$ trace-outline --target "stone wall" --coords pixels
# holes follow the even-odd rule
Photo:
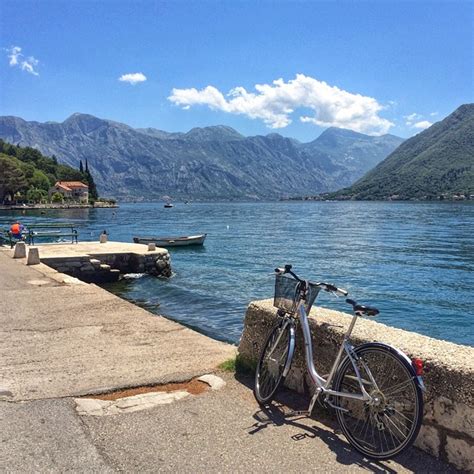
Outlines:
[[[147,273],[156,276],[160,276],[167,277],[171,276],[171,269],[169,253],[165,250],[157,251],[145,253],[147,254],[121,253],[90,254],[86,256],[68,256],[41,258],[41,262],[49,266],[62,273],[64,273],[89,283],[101,283],[114,281],[118,280],[120,274],[131,273]]]
[[[427,389],[425,396],[425,413],[422,428],[415,444],[421,449],[451,463],[461,470],[474,471],[474,348],[458,345],[387,326],[371,320],[359,318],[354,329],[352,340],[354,345],[372,341],[384,342],[403,350],[410,358],[419,356],[424,362],[425,374],[423,379]],[[310,322],[316,369],[322,374],[327,374],[351,319],[351,315],[321,308],[312,308]],[[240,358],[253,365],[258,358],[262,345],[276,318],[276,309],[272,306],[273,300],[251,302],[246,313],[243,333],[239,347]],[[297,346],[291,369],[285,383],[289,387],[303,393],[308,392],[311,385],[306,369],[301,331],[297,330]]]

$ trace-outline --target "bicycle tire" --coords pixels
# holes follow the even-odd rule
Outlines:
[[[286,324],[281,320],[272,330],[269,334],[262,349],[256,371],[254,389],[254,395],[257,401],[261,404],[269,403],[272,399],[285,378],[294,349],[294,326],[290,323]]]
[[[367,457],[380,460],[392,458],[405,450],[413,444],[419,432],[423,416],[423,395],[414,370],[408,358],[390,346],[377,343],[369,343],[358,347],[354,351],[357,357],[357,363],[366,391],[378,401],[374,406],[365,402],[343,397],[335,397],[335,406],[349,410],[349,413],[336,409],[336,414],[341,430],[351,445],[359,452]],[[334,391],[347,391],[360,394],[361,390],[354,371],[350,358],[346,357],[341,363],[335,378]],[[377,390],[368,376],[367,366],[380,390]]]

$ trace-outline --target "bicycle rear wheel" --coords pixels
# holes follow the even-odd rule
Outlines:
[[[423,401],[422,392],[410,363],[392,347],[376,343],[363,345],[355,349],[358,358],[357,365],[365,389],[373,398],[373,403],[342,397],[335,397],[335,405],[343,409],[335,411],[343,433],[354,448],[367,457],[378,459],[387,459],[399,454],[413,443],[417,436],[422,422],[423,412]],[[334,388],[337,391],[361,394],[360,386],[350,359],[347,357],[341,364],[335,379]]]
[[[270,402],[274,396],[278,388],[284,379],[285,374],[285,370],[291,361],[294,348],[294,328],[292,324],[286,320],[282,320],[270,333],[263,347],[257,367],[255,378],[254,394],[258,402],[262,404]]]

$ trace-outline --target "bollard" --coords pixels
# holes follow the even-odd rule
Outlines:
[[[148,251],[155,251],[156,249],[156,243],[152,242],[150,243],[148,243]]]
[[[103,232],[100,236],[100,241],[98,242],[102,243],[100,244],[107,243],[108,239],[108,235],[104,233]]]
[[[18,242],[15,244],[13,258],[25,258],[26,256],[26,247],[25,242]]]
[[[35,265],[40,263],[39,253],[39,249],[34,247],[30,247],[28,254],[27,265]]]

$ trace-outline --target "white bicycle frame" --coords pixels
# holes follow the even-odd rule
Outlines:
[[[355,313],[352,319],[348,329],[344,336],[340,347],[329,374],[326,379],[318,373],[315,367],[313,357],[313,350],[311,340],[311,334],[309,326],[308,317],[302,299],[297,305],[296,312],[300,321],[304,338],[305,350],[305,355],[308,372],[316,387],[316,389],[308,410],[310,413],[319,395],[331,395],[359,400],[372,404],[373,398],[366,390],[358,367],[356,363],[356,357],[353,351],[354,347],[350,344],[349,339],[359,314]],[[352,365],[362,394],[335,391],[329,388],[330,387],[342,357],[344,351],[347,355]],[[290,341],[289,356],[282,375],[286,376],[290,368],[295,346],[295,324],[293,320],[295,316],[289,315],[285,317],[283,324],[285,325],[273,347],[277,347],[279,341],[287,325],[290,325],[290,332],[291,336]],[[363,361],[361,361],[373,387],[378,391],[378,387],[370,371]],[[329,405],[336,409],[343,409],[327,401]]]

